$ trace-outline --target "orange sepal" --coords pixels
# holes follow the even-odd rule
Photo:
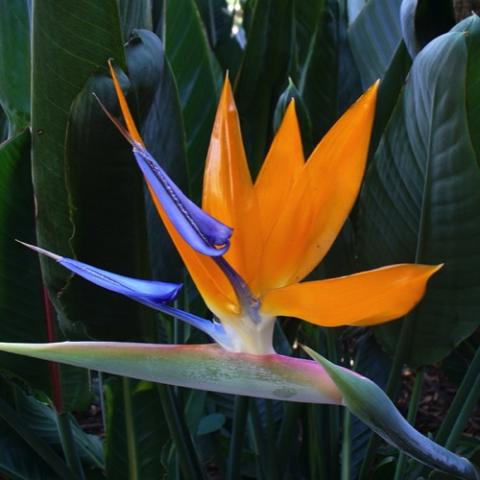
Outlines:
[[[280,206],[284,205],[292,188],[302,171],[305,162],[300,131],[295,109],[295,104],[293,99],[287,109],[257,178],[254,186],[258,202],[264,235],[268,236],[278,216]]]
[[[410,264],[399,264],[332,279],[299,283],[267,292],[262,301],[262,313],[268,315],[296,317],[317,325],[330,327],[350,325],[363,326],[380,324],[400,317],[409,312],[421,299],[425,292],[427,280],[443,265],[434,266]]]
[[[266,241],[262,266],[264,291],[297,282],[304,278],[322,259],[338,234],[357,197],[364,173],[375,110],[378,85],[376,84],[363,95],[336,123],[325,136],[310,156],[284,205],[279,206],[276,224]]]
[[[242,139],[239,120],[229,80],[226,78],[219,103],[211,137],[205,168],[203,189],[202,208],[223,223],[233,228],[233,232],[230,247],[225,257],[235,269],[248,283],[255,275],[261,248],[258,231],[259,227],[258,214],[258,208],[248,167]]]
[[[108,60],[109,71],[112,78],[116,94],[127,129],[132,139],[140,145],[144,146],[143,141],[134,121],[119,82],[111,61],[112,60]]]

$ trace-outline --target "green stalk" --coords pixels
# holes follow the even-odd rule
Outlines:
[[[471,363],[462,381],[452,402],[448,412],[435,438],[436,442],[442,445],[444,445],[453,429],[456,420],[461,416],[466,404],[467,399],[476,380],[478,380],[478,373],[480,370],[480,346],[479,346]]]
[[[236,396],[235,401],[233,425],[228,459],[226,480],[236,480],[240,478],[240,463],[244,437],[245,435],[248,406],[249,401],[247,397],[240,396]]]
[[[330,474],[332,478],[338,478],[339,433],[340,417],[340,411],[338,406],[326,406],[325,408],[328,413],[329,439],[330,438],[329,444],[330,454],[329,458],[330,468]],[[324,330],[326,334],[327,358],[334,363],[338,364],[338,358],[336,345],[337,335],[334,329],[329,328]]]
[[[124,406],[126,430],[126,442],[127,446],[129,478],[131,480],[141,480],[141,474],[138,461],[138,454],[136,444],[136,438],[134,421],[132,399],[131,401],[130,379],[126,377],[122,377],[122,389]]]
[[[64,452],[67,465],[74,471],[78,479],[85,480],[85,476],[73,435],[71,425],[72,419],[70,413],[66,412],[57,413],[57,426],[59,431],[62,447]]]
[[[268,459],[267,478],[270,480],[277,480],[278,476],[278,469],[276,453],[275,438],[274,419],[273,421],[272,400],[266,400],[266,408],[267,430],[267,443]]]
[[[412,426],[415,422],[419,404],[423,384],[424,376],[424,368],[418,370],[416,376],[407,415],[407,419]],[[395,472],[394,480],[403,480],[404,476],[404,471],[407,458],[403,452],[400,452]]]
[[[451,450],[455,449],[471,413],[477,404],[480,397],[480,375],[477,374],[477,377],[475,381],[460,413],[455,422],[445,445],[447,449]]]
[[[341,480],[350,480],[351,476],[351,412],[346,408],[344,412],[343,427],[342,456],[341,457]]]
[[[265,447],[265,440],[255,399],[251,398],[249,406],[249,430],[256,455],[257,465],[257,475],[260,480],[265,479],[267,474],[266,462],[267,456],[267,451]]]
[[[189,432],[182,415],[177,406],[173,392],[171,387],[163,384],[157,384],[157,387],[164,414],[169,430],[171,436],[174,443],[179,460],[180,467],[185,478],[190,479],[204,479],[205,477],[199,461],[197,453],[195,449]]]
[[[299,403],[289,402],[284,402],[284,411],[278,437],[277,447],[279,471],[284,472],[287,468],[290,457],[291,445],[292,439],[294,438],[295,432],[303,406]]]
[[[32,449],[63,479],[70,480],[77,480],[75,473],[65,463],[49,445],[27,426],[21,416],[4,401],[0,397],[0,417],[22,437],[25,442],[29,444]]]

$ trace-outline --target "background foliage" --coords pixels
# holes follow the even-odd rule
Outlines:
[[[146,196],[128,147],[90,94],[94,91],[111,112],[119,113],[105,66],[111,56],[124,73],[122,79],[148,147],[180,187],[198,201],[212,122],[222,82],[227,72],[233,84],[252,173],[257,171],[290,98],[296,98],[306,155],[341,114],[375,79],[382,79],[367,173],[359,200],[330,254],[313,275],[326,278],[397,262],[445,263],[445,267],[431,282],[427,296],[409,317],[371,329],[323,329],[284,318],[276,330],[277,351],[300,356],[298,341],[372,379],[396,398],[404,364],[417,372],[408,417],[414,423],[426,366],[432,364],[456,386],[456,396],[438,431],[429,432],[441,443],[471,458],[479,453],[478,436],[461,434],[479,398],[480,239],[480,88],[480,21],[475,15],[461,22],[470,2],[413,0],[106,0],[102,1],[0,0],[0,205],[0,338],[4,341],[39,341],[84,338],[195,343],[205,340],[202,334],[86,283],[50,262],[43,262],[12,241],[15,237],[122,274],[183,281],[184,269]],[[335,407],[290,404],[179,389],[43,363],[4,354],[0,355],[0,473],[14,479],[75,478],[283,478],[354,479],[439,477],[380,444],[361,422]],[[83,432],[70,412],[81,412],[90,404],[101,405],[104,439]],[[179,305],[200,314],[207,314],[193,286],[189,284]],[[45,319],[55,314],[55,332],[45,328]]]

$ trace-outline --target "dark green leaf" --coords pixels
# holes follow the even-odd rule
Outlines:
[[[222,80],[219,68],[213,56],[208,43],[197,7],[194,0],[176,0],[167,2],[164,22],[165,30],[163,39],[167,58],[170,64],[177,84],[182,111],[187,145],[189,185],[192,198],[196,201],[200,199],[201,185],[204,163],[210,138],[211,130]],[[161,26],[157,26],[157,34]]]
[[[95,3],[79,2],[71,0],[60,3],[53,0],[37,0],[35,6],[33,24],[34,28],[33,43],[33,95],[32,110],[34,187],[37,203],[37,231],[39,244],[59,254],[74,257],[76,252],[70,240],[76,231],[73,214],[78,205],[72,203],[71,192],[66,179],[67,161],[65,154],[65,140],[71,104],[83,88],[89,77],[98,70],[105,69],[107,59],[113,56],[120,65],[124,64],[123,49],[116,0],[108,0]],[[61,314],[65,328],[79,329],[78,319],[68,317],[71,313],[59,295],[70,283],[71,274],[52,262],[44,259],[42,266],[45,282],[49,289],[52,299]],[[93,210],[79,212],[86,216],[94,212],[102,203],[99,192],[95,190],[96,199]],[[95,172],[83,170],[91,181],[95,176]],[[105,186],[104,199],[111,194]],[[77,303],[86,303],[85,298],[77,298]],[[81,320],[89,319],[82,314]],[[122,261],[126,256],[123,249]],[[104,238],[101,243],[106,247]],[[101,237],[101,231],[96,233]]]
[[[435,38],[451,29],[455,25],[453,2],[450,0],[403,0],[401,8],[401,22],[404,41],[412,58],[428,43]]]
[[[33,190],[31,182],[30,135],[28,131],[24,131],[0,147],[0,239],[2,260],[0,270],[0,315],[2,319],[0,326],[0,338],[10,341],[47,341],[43,309],[41,276],[38,258],[13,240],[17,238],[35,244],[35,232]],[[46,365],[38,362],[28,362],[21,358],[3,354],[0,357],[0,367],[21,377],[35,387],[50,392],[50,381]]]
[[[124,41],[128,41],[128,40],[134,29],[144,29],[151,30],[153,29],[152,16],[152,9],[151,0],[119,0],[119,8],[122,31]]]
[[[263,161],[272,131],[272,115],[279,96],[286,86],[291,56],[291,40],[293,33],[293,2],[289,0],[263,0],[255,3],[251,26],[248,33],[248,39],[242,65],[235,83],[235,94],[241,122],[247,156],[252,170],[255,174]]]
[[[363,88],[367,88],[378,79],[382,77],[392,58],[401,40],[401,33],[399,15],[401,0],[370,0],[366,5],[350,27],[348,35],[351,49],[361,77]]]
[[[199,423],[197,431],[197,435],[204,435],[212,433],[221,429],[225,423],[225,416],[220,413],[213,413],[206,416],[201,419]]]
[[[10,128],[13,133],[17,133],[28,124],[30,115],[30,30],[31,0],[18,0],[14,2],[6,0],[0,0],[0,103],[7,115],[10,124]]]
[[[469,76],[474,70],[471,62],[478,62],[477,52],[480,44],[480,19],[476,19],[470,23],[467,37],[463,32],[452,32],[432,41],[416,58],[404,91],[391,118],[374,159],[368,170],[359,203],[358,251],[363,268],[413,261],[429,264],[445,263],[445,267],[430,283],[424,299],[413,315],[406,359],[412,365],[432,363],[446,356],[450,350],[478,327],[480,308],[479,258],[476,238],[480,238],[480,225],[477,220],[480,209],[480,175],[478,157],[471,140],[479,135],[477,115],[480,99],[476,90],[471,89],[469,84],[478,80]],[[401,321],[376,327],[376,335],[387,350],[392,353],[398,340]]]
[[[311,2],[306,0],[296,3],[296,41],[299,51],[300,75],[298,81],[298,87],[310,117],[312,125],[312,138],[315,144],[322,138],[337,118],[339,113],[339,104],[338,91],[339,85],[340,16],[337,2],[328,0],[321,2]],[[311,152],[311,148],[306,151],[307,155]],[[308,41],[308,45],[304,45]]]

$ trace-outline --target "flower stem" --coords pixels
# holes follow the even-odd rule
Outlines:
[[[240,478],[240,462],[245,432],[246,423],[249,399],[247,397],[237,396],[235,399],[234,415],[232,433],[229,452],[226,480],[236,480]]]

